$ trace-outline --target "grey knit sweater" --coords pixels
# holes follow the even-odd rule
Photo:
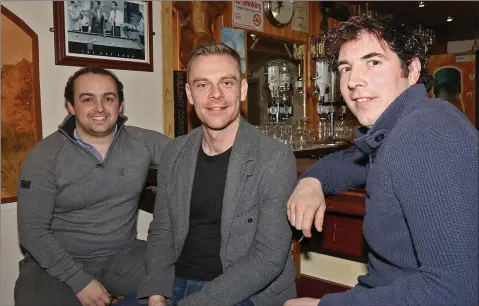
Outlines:
[[[150,164],[158,165],[162,149],[170,139],[154,131],[123,125],[127,118],[121,115],[117,123],[118,129],[104,161],[100,163],[93,154],[78,144],[73,137],[75,122],[74,117],[68,116],[60,126],[58,131],[45,138],[30,151],[22,167],[18,191],[18,222],[20,243],[35,260],[51,275],[66,283],[78,294],[93,278],[84,271],[82,265],[75,258],[90,258],[114,254],[127,244],[136,238],[136,219],[138,205]]]

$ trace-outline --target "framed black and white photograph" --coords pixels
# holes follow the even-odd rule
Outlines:
[[[54,11],[55,60],[57,65],[86,66],[96,66],[113,69],[148,71],[153,71],[152,18],[152,4],[148,1],[127,0],[105,1],[75,0],[77,1],[57,1],[53,3]]]

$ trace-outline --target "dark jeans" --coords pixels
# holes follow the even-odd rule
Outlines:
[[[173,305],[176,306],[179,301],[196,292],[200,291],[207,282],[208,281],[185,280],[176,277],[174,282],[173,289]],[[254,303],[249,299],[247,299],[235,305],[236,306],[254,306]]]
[[[179,301],[196,292],[200,291],[207,282],[208,281],[184,280],[176,277],[174,282],[173,289],[173,300],[169,301],[168,305],[177,306]],[[143,305],[136,302],[136,294],[132,294],[115,304],[115,306],[136,306]],[[254,306],[254,303],[249,299],[247,299],[235,305],[236,306]]]

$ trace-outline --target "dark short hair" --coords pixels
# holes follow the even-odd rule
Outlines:
[[[189,76],[191,64],[200,56],[219,55],[229,55],[237,62],[240,75],[240,77],[242,76],[241,65],[241,60],[239,55],[237,51],[228,46],[223,43],[216,41],[212,41],[205,44],[201,45],[194,50],[193,51],[190,59],[187,66],[187,76]]]
[[[118,7],[118,3],[116,1],[112,1],[112,5],[113,4],[117,7]]]
[[[108,70],[100,67],[85,67],[76,71],[68,80],[64,90],[64,94],[65,102],[69,102],[74,106],[74,88],[75,82],[80,75],[90,74],[94,74],[112,77],[111,78],[115,81],[117,89],[118,95],[118,99],[121,105],[124,100],[123,85],[121,81],[117,77],[115,74]]]
[[[351,42],[356,40],[364,33],[372,34],[381,41],[386,42],[389,47],[399,58],[401,65],[403,77],[408,77],[409,73],[409,66],[414,59],[418,58],[421,64],[421,69],[420,76],[417,83],[422,83],[426,86],[427,90],[431,89],[434,83],[431,75],[427,70],[428,57],[427,52],[427,46],[424,40],[419,36],[409,27],[397,20],[391,15],[379,17],[355,16],[340,24],[337,28],[333,29],[326,33],[325,44],[325,50],[326,56],[330,59],[333,70],[337,71],[337,65],[339,53],[342,46],[346,43]]]
[[[93,1],[95,5],[96,4],[101,5],[101,2],[99,1]]]

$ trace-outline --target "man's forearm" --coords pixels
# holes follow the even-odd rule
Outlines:
[[[154,240],[149,234],[148,241],[147,260],[146,275],[139,286],[138,293],[138,299],[144,300],[151,296],[162,296],[166,298],[171,298],[171,293],[173,289],[174,277],[174,264],[176,259],[173,253],[174,251],[174,245],[172,244],[167,245],[157,242],[162,239],[159,237],[155,237],[159,240],[152,241]],[[160,250],[170,250],[165,252]]]
[[[329,154],[309,167],[299,178],[300,181],[304,178],[315,178],[320,181],[325,195],[338,193],[345,190],[351,190],[365,184],[366,180],[366,173],[367,157],[356,148],[354,147],[349,148],[349,149]]]
[[[167,167],[163,162],[159,167],[157,177],[157,193],[155,201],[154,218],[150,224],[147,242],[146,267],[146,276],[142,281],[138,291],[138,299],[144,300],[150,296],[158,295],[169,298],[173,289],[174,275],[174,264],[176,260],[175,246],[173,240],[173,235],[166,193],[167,184],[165,176],[167,172]]]
[[[324,295],[318,306],[334,306],[338,305],[351,306],[392,305],[406,305],[415,306],[432,305],[436,306],[461,305],[477,305],[477,291],[469,290],[472,286],[468,286],[467,291],[461,288],[461,280],[457,281],[461,277],[458,275],[436,275],[422,271],[422,272],[397,280],[390,285],[371,288],[357,286],[346,292],[330,294]]]
[[[59,281],[67,283],[72,289],[76,293],[80,292],[87,285],[93,280],[93,277],[84,271],[81,263],[75,261],[71,255],[63,249],[49,231],[36,230],[33,236],[33,230],[31,234],[19,233],[22,244],[31,255],[39,264],[43,268],[52,276],[58,279]]]

